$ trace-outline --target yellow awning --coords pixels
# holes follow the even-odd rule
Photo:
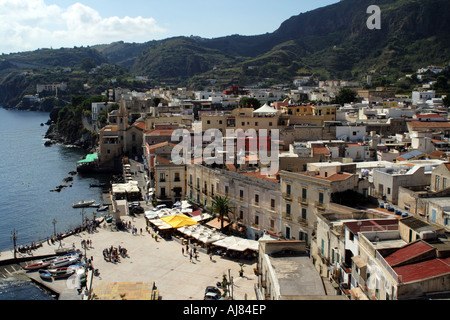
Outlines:
[[[186,217],[188,216],[181,214],[183,215],[178,215],[162,217],[161,220],[162,220],[173,227],[174,228],[180,228],[185,226],[189,226],[197,224],[197,222],[189,217]]]

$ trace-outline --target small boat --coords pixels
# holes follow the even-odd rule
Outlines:
[[[97,211],[99,211],[99,212],[108,210],[108,206],[102,206],[98,208]]]
[[[93,184],[90,184],[91,189],[93,187],[102,187],[106,186],[106,183],[97,183]]]
[[[100,207],[100,204],[95,203],[90,205],[88,206],[90,207],[96,208]]]
[[[41,269],[40,271],[39,269],[39,274],[42,279],[47,280],[51,280],[52,278],[52,277],[51,273],[47,270]]]
[[[79,260],[79,257],[75,255],[71,256],[59,258],[52,262],[49,266],[49,268],[58,268],[68,266],[75,263]]]
[[[54,258],[47,258],[49,259],[44,259],[36,263],[24,267],[25,270],[30,271],[42,269],[47,267],[56,259]]]
[[[53,271],[53,272],[49,270],[39,270],[39,274],[41,278],[45,280],[58,279],[68,278],[76,272],[76,269],[68,269],[66,270],[61,270]]]
[[[91,205],[95,203],[95,200],[90,200],[86,201],[83,201],[75,203],[72,204],[72,207],[75,208],[89,207]]]
[[[48,271],[53,274],[53,273],[58,272],[66,271],[71,270],[77,270],[82,268],[85,264],[82,262],[79,263],[70,265],[71,266],[58,268],[51,269],[47,269],[47,271]]]
[[[61,270],[54,272],[50,272],[52,278],[55,279],[62,279],[67,278],[73,275],[76,271],[76,269],[67,269],[65,270]]]

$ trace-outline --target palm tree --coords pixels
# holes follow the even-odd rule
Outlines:
[[[212,199],[212,204],[211,209],[213,213],[217,213],[218,214],[221,221],[221,231],[223,231],[223,225],[224,217],[231,213],[233,213],[233,211],[231,207],[231,202],[229,198],[227,197],[218,196],[214,196]]]

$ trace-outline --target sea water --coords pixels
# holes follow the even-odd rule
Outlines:
[[[49,120],[49,113],[7,110],[0,107],[0,251],[11,251],[13,247],[12,235],[14,231],[17,239],[17,245],[29,245],[33,242],[44,241],[55,233],[63,233],[80,225],[84,215],[92,218],[96,208],[78,209],[72,209],[72,203],[87,200],[94,200],[98,203],[102,204],[102,192],[100,188],[90,188],[91,183],[110,182],[111,176],[107,175],[87,175],[75,174],[72,182],[63,182],[64,178],[73,177],[69,173],[76,170],[76,162],[84,157],[88,153],[80,148],[61,145],[45,146],[45,134],[48,129],[47,125],[41,126]],[[14,289],[2,280],[0,287],[0,301],[5,297],[5,292],[14,296],[13,291],[27,293],[25,287],[30,284],[21,282],[13,284]],[[50,191],[61,185],[68,185],[59,192]]]

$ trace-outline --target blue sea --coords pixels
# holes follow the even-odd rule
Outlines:
[[[40,126],[48,121],[49,113],[22,111],[13,111],[0,108],[0,251],[8,251],[13,249],[12,232],[16,231],[17,245],[26,245],[46,239],[54,233],[62,233],[80,225],[82,221],[82,209],[75,209],[71,207],[72,203],[84,200],[94,200],[98,203],[102,203],[101,188],[90,188],[90,183],[110,182],[111,175],[74,175],[72,182],[62,182],[66,178],[73,176],[68,173],[76,170],[76,162],[84,157],[88,153],[80,148],[61,145],[44,146],[46,133],[48,126]],[[21,294],[26,292],[23,283],[19,282],[5,284],[3,280],[0,284],[0,300],[7,299],[5,292],[14,297],[11,288],[17,285],[14,290],[18,293],[17,299],[24,299]],[[84,212],[91,218],[96,208],[90,208]],[[60,185],[68,185],[59,192],[50,192]],[[29,299],[33,299],[34,295],[30,293]],[[51,223],[56,219],[56,224]]]

